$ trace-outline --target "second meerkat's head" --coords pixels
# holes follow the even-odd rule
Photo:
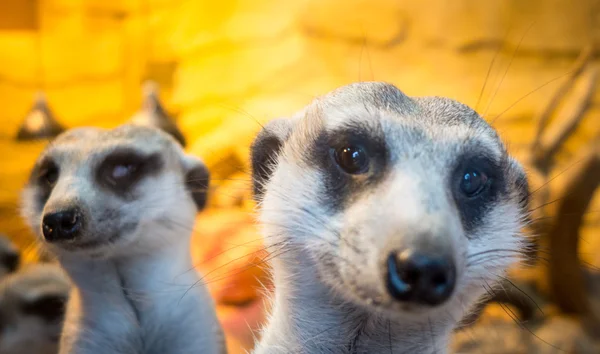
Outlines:
[[[410,317],[467,306],[483,293],[486,281],[492,281],[520,256],[524,241],[521,232],[525,216],[528,191],[527,180],[520,164],[508,155],[495,130],[470,108],[451,99],[435,97],[411,98],[392,85],[384,83],[356,83],[341,88],[316,100],[292,118],[274,120],[266,125],[253,144],[252,155],[254,189],[259,202],[260,218],[264,225],[267,245],[283,245],[290,248],[289,254],[299,251],[313,264],[322,283],[346,300],[391,316]]]
[[[135,242],[140,252],[169,244],[171,233],[189,236],[197,211],[204,208],[209,180],[209,172],[201,160],[185,154],[181,146],[172,137],[156,128],[133,125],[123,125],[111,130],[92,128],[79,128],[70,130],[58,136],[41,154],[32,171],[22,197],[22,212],[28,223],[36,233],[56,254],[83,254],[95,257],[109,257],[123,252],[130,253],[135,251],[121,247]]]

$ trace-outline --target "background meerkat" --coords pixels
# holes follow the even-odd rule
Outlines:
[[[52,251],[75,285],[69,300],[60,347],[60,353],[221,353],[225,351],[221,328],[216,316],[212,299],[193,266],[189,249],[190,236],[196,214],[205,205],[209,174],[202,161],[184,153],[181,147],[171,136],[155,128],[132,125],[124,125],[111,130],[92,128],[73,129],[58,136],[39,157],[23,194],[23,213],[29,224],[48,248]]]
[[[56,263],[40,263],[26,266],[18,271],[7,276],[0,284],[0,354],[54,354],[58,352],[58,346],[64,318],[64,306],[67,300],[71,287],[69,279],[62,269]]]
[[[415,98],[407,96],[391,84],[374,82],[350,84],[319,98],[292,118],[270,121],[256,139],[252,148],[253,180],[267,247],[272,254],[272,268],[275,286],[272,313],[254,352],[263,353],[445,353],[450,333],[461,318],[511,264],[520,258],[525,240],[522,236],[528,193],[527,179],[520,164],[510,157],[495,131],[475,111],[451,99],[436,97]]]

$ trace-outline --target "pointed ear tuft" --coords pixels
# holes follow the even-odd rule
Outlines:
[[[277,162],[277,157],[280,152],[292,129],[292,120],[284,118],[280,118],[271,121],[264,126],[255,139],[251,147],[251,157],[252,179],[254,198],[257,199],[261,198],[264,193],[264,187],[272,175],[274,166]]]
[[[172,116],[164,107],[159,94],[159,86],[155,81],[147,80],[142,84],[142,101],[140,109],[131,117],[130,122],[137,124],[155,127],[162,130],[170,135],[184,147],[186,147],[187,143],[185,136],[179,128],[175,120]]]
[[[185,170],[185,184],[196,206],[198,211],[203,210],[206,206],[210,181],[210,174],[206,166],[201,159],[191,155],[185,155],[183,162],[183,166]]]

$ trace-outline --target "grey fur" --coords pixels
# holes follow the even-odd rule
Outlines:
[[[200,169],[208,177],[206,169],[201,161],[184,153],[180,145],[169,135],[155,128],[132,125],[124,125],[111,130],[88,128],[73,129],[57,137],[41,155],[23,194],[23,215],[42,241],[41,219],[47,213],[75,205],[82,210],[84,225],[82,235],[73,241],[61,243],[44,243],[54,254],[75,285],[68,304],[60,350],[60,354],[139,353],[223,353],[225,349],[223,334],[215,312],[213,300],[192,263],[189,244],[197,210],[204,206],[197,201],[197,193],[206,194],[206,189],[194,190],[188,175],[197,175]],[[107,155],[125,149],[152,156],[159,155],[160,164],[152,165],[153,170],[123,195],[108,192],[98,184],[96,171]],[[39,170],[49,158],[60,168],[59,177],[49,194],[45,193]]]
[[[488,283],[493,284],[509,265],[520,258],[523,241],[521,233],[526,211],[522,201],[527,194],[526,180],[521,166],[509,156],[495,131],[469,107],[450,99],[438,97],[410,98],[391,84],[374,82],[350,84],[320,98],[289,119],[278,119],[266,125],[255,141],[252,150],[253,178],[266,245],[273,256],[271,261],[275,287],[273,310],[254,353],[445,353],[450,333],[461,318],[484,293]],[[397,303],[387,292],[383,279],[385,258],[391,250],[416,245],[435,246],[453,255],[457,269],[457,286],[449,300],[436,307]],[[322,136],[335,135],[349,127],[365,132],[384,142],[386,168],[368,187],[358,181],[353,191],[335,189],[341,181],[328,175],[330,161],[321,150],[329,148]],[[450,189],[453,169],[459,157],[468,154],[485,156],[499,167],[497,196],[479,209],[473,220],[457,210],[459,205]],[[503,248],[509,252],[493,251],[478,258],[476,253]]]

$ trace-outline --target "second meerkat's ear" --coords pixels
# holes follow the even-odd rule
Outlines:
[[[143,90],[142,103],[140,109],[131,117],[130,122],[137,124],[155,127],[162,130],[173,137],[184,147],[187,145],[186,138],[179,128],[175,120],[165,109],[160,99],[158,83],[149,80],[143,83]]]
[[[259,133],[254,140],[251,147],[251,157],[252,181],[254,196],[255,199],[259,199],[264,193],[264,187],[273,172],[273,168],[277,161],[277,157],[289,135],[293,124],[291,119],[282,118],[269,121]]]
[[[206,205],[210,180],[210,174],[208,169],[204,163],[200,158],[185,154],[183,160],[183,166],[185,170],[185,183],[186,187],[190,193],[198,211],[200,211],[204,209]]]

